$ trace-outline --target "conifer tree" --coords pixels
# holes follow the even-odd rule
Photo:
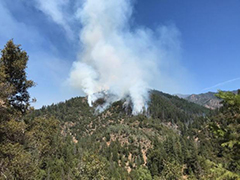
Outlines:
[[[34,158],[25,148],[26,138],[25,134],[27,127],[24,121],[16,121],[24,114],[25,114],[29,106],[29,95],[27,89],[33,86],[33,82],[28,80],[27,79],[25,70],[27,66],[28,57],[26,52],[21,50],[19,45],[15,45],[12,40],[9,40],[2,51],[0,59],[0,179],[4,178],[5,179],[33,179],[36,175],[37,169],[35,166]]]
[[[232,92],[225,92],[221,91],[216,95],[223,100],[222,102],[223,106],[221,110],[221,113],[215,117],[214,116],[213,123],[210,124],[210,127],[213,133],[219,144],[220,144],[224,151],[224,157],[231,161],[230,162],[224,164],[227,164],[230,171],[236,172],[240,173],[240,155],[239,157],[240,151],[240,104],[240,92],[239,89],[237,95]]]
[[[26,52],[20,48],[20,45],[14,45],[13,40],[9,40],[2,51],[1,52],[0,64],[1,74],[1,83],[3,83],[9,87],[10,89],[11,87],[11,93],[9,94],[8,101],[11,106],[22,113],[25,114],[29,106],[29,101],[30,97],[28,91],[28,89],[34,85],[33,81],[27,79],[26,68],[27,68],[28,56]]]

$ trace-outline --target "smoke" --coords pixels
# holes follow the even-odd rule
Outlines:
[[[173,88],[178,91],[178,81],[179,73],[182,68],[175,59],[179,56],[181,50],[179,40],[180,32],[173,26],[161,26],[155,31],[142,27],[132,28],[130,22],[133,10],[133,2],[129,0],[86,0],[76,14],[76,17],[80,20],[83,27],[80,33],[80,38],[82,49],[77,61],[73,63],[73,66],[70,75],[69,81],[72,86],[84,92],[88,97],[88,102],[90,106],[100,97],[105,98],[106,103],[99,110],[104,110],[112,103],[117,100],[130,98],[134,115],[140,113],[147,107],[148,96],[148,92],[150,88],[163,89]],[[176,66],[173,71],[172,66]]]
[[[44,13],[49,17],[56,23],[61,26],[62,26],[65,31],[67,35],[70,39],[73,39],[73,33],[69,24],[69,15],[66,10],[70,1],[68,0],[50,0],[46,1],[42,0],[35,0],[36,5],[35,5],[38,9]]]

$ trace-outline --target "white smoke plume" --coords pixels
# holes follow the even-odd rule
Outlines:
[[[66,8],[70,1],[68,0],[47,0],[49,1],[41,0],[35,0],[37,8],[48,16],[56,23],[63,27],[68,37],[71,39],[73,38],[73,33],[69,24],[69,17],[65,8]],[[67,18],[68,16],[68,20]]]
[[[80,33],[80,38],[82,49],[78,59],[73,65],[69,80],[73,87],[83,90],[88,97],[90,107],[93,102],[104,94],[108,95],[103,109],[113,102],[128,97],[131,99],[133,114],[141,113],[147,105],[148,95],[149,88],[158,88],[164,84],[170,87],[177,86],[177,81],[172,76],[177,76],[174,71],[169,76],[166,72],[169,67],[176,64],[175,68],[182,69],[174,59],[180,52],[180,44],[178,40],[179,33],[174,26],[167,27],[165,26],[159,27],[156,32],[146,28],[131,28],[130,24],[133,8],[133,3],[129,0],[85,0],[81,8],[77,11],[76,15],[80,20],[83,27]]]

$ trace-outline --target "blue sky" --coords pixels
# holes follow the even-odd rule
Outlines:
[[[187,70],[190,77],[194,83],[194,87],[179,93],[200,93],[209,91],[226,90],[233,90],[240,87],[240,73],[239,69],[240,65],[240,0],[234,0],[227,1],[223,0],[184,0],[180,1],[176,0],[135,0],[133,14],[130,22],[131,28],[142,27],[154,29],[162,25],[174,25],[180,33],[181,49],[181,54],[180,63]],[[37,107],[47,104],[55,103],[78,95],[82,95],[82,92],[74,90],[67,85],[66,81],[69,75],[72,64],[76,59],[82,47],[79,41],[79,36],[82,26],[76,18],[77,10],[83,1],[53,0],[46,1],[36,0],[31,1],[21,0],[13,2],[8,0],[0,0],[0,48],[2,49],[7,41],[13,37],[15,44],[21,44],[23,49],[29,54],[28,77],[36,82],[37,86],[30,90],[31,96],[36,97],[38,101],[35,105]]]

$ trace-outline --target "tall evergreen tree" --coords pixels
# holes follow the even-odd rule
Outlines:
[[[223,106],[221,110],[220,109],[220,114],[215,117],[213,117],[213,121],[210,125],[210,127],[219,145],[223,148],[223,152],[222,153],[224,157],[228,159],[229,162],[225,164],[230,171],[234,171],[235,172],[240,173],[240,155],[239,157],[240,151],[240,91],[239,89],[237,94],[235,94],[231,92],[225,92],[221,91],[216,95],[223,100],[222,102]]]
[[[9,40],[2,51],[1,52],[0,67],[2,75],[1,81],[6,85],[10,86],[12,90],[8,98],[9,104],[15,109],[19,111],[24,114],[27,110],[29,106],[29,101],[30,97],[28,92],[28,88],[32,87],[35,83],[32,81],[27,79],[26,71],[28,59],[28,56],[26,52],[20,48],[20,45],[14,45],[13,40]]]
[[[14,45],[13,41],[9,40],[2,52],[2,56],[0,59],[0,179],[33,179],[36,175],[37,169],[35,166],[34,158],[25,148],[26,138],[25,134],[27,127],[24,121],[16,121],[20,117],[24,117],[21,115],[25,114],[29,106],[29,95],[27,89],[34,85],[32,81],[27,80],[26,73],[25,71],[28,58],[26,52],[21,50],[19,45]]]

